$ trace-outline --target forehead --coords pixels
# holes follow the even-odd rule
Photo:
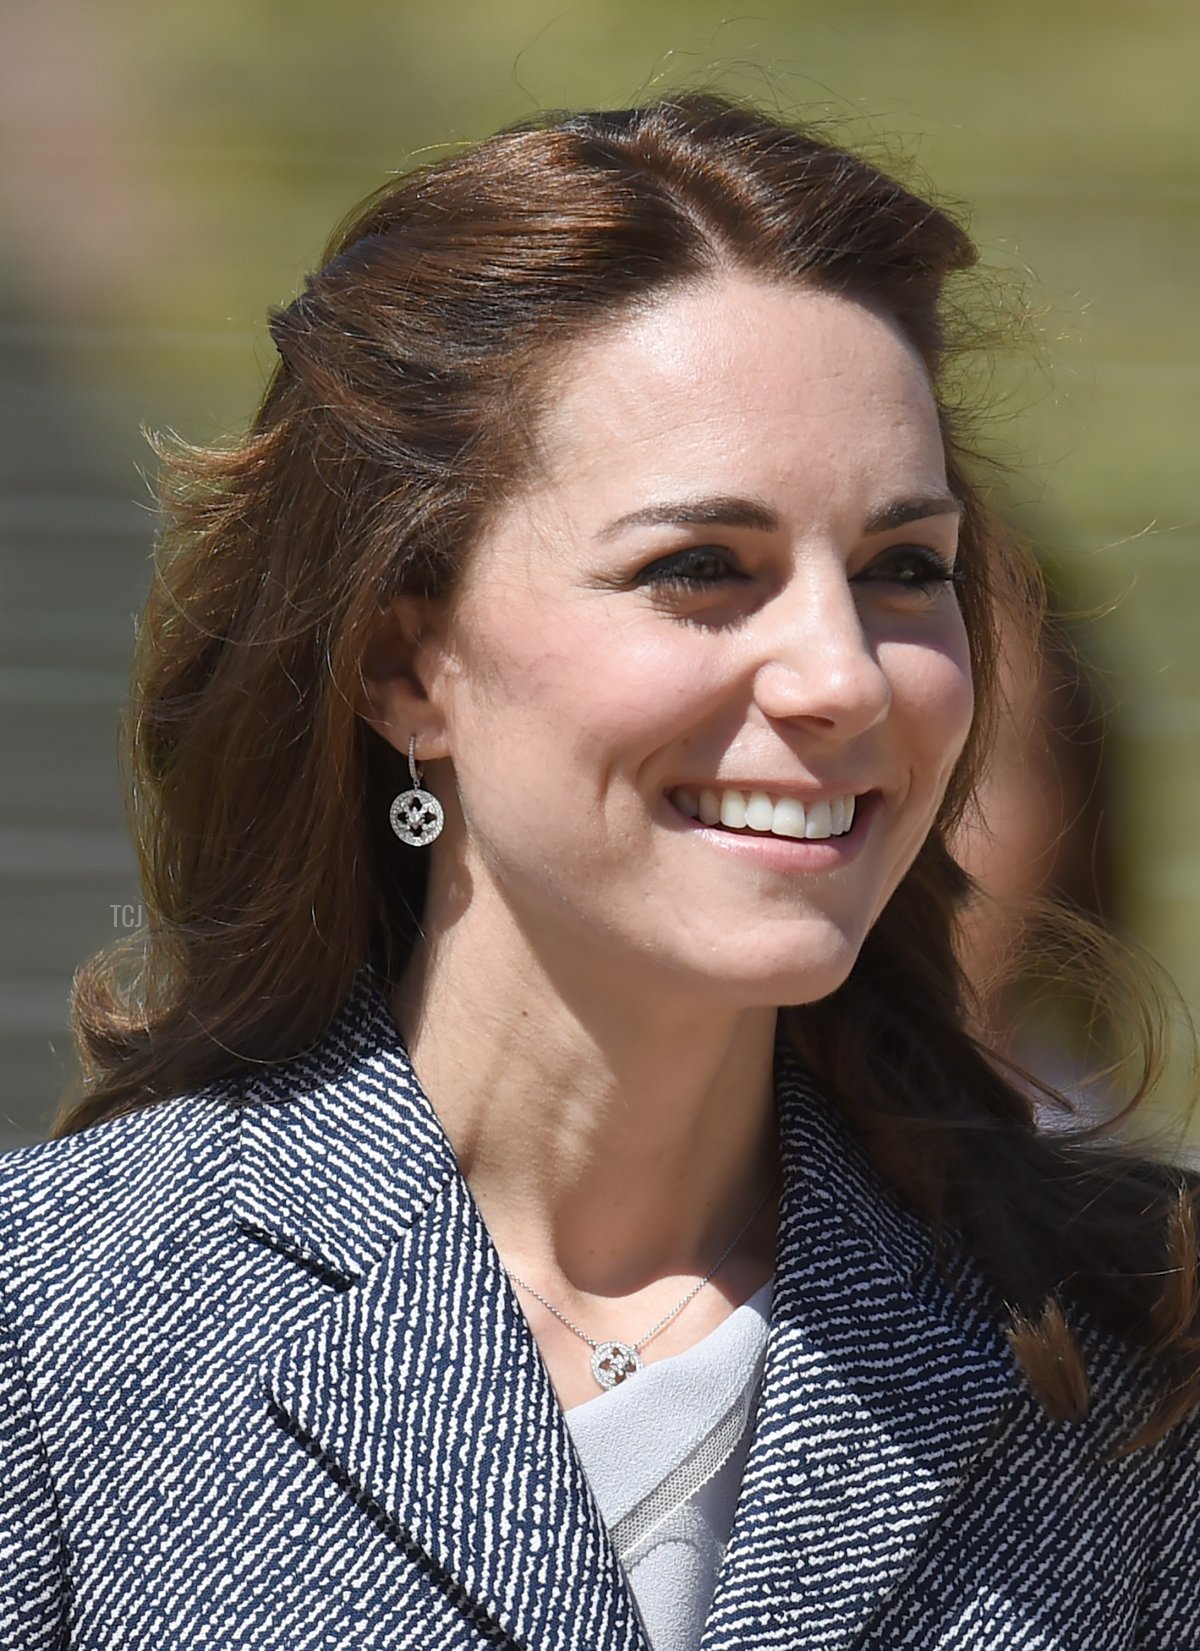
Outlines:
[[[944,481],[944,457],[935,401],[923,363],[892,321],[863,305],[825,293],[732,276],[700,285],[670,290],[644,309],[615,323],[567,352],[554,377],[541,433],[547,480],[558,490],[630,489],[696,480],[696,466],[725,471],[706,478],[716,487],[770,486],[785,478],[793,489],[807,475],[820,489],[936,486]]]

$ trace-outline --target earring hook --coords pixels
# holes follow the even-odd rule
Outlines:
[[[407,761],[412,782],[411,788],[395,797],[389,810],[389,820],[393,831],[403,842],[415,847],[423,847],[433,841],[441,831],[444,823],[443,809],[436,796],[422,787],[420,772],[415,760],[415,734],[411,734],[408,743]]]

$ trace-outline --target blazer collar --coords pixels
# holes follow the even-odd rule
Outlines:
[[[327,1036],[309,1055],[268,1073],[242,1101],[240,1169],[234,1208],[244,1228],[344,1286],[298,1337],[293,1332],[261,1374],[269,1397],[357,1494],[365,1495],[483,1616],[522,1644],[646,1651],[631,1598],[525,1317],[434,1110],[415,1077],[377,980],[366,971]],[[773,1313],[755,1429],[733,1528],[702,1644],[851,1646],[908,1570],[1016,1392],[993,1301],[965,1262],[956,1292],[937,1273],[930,1234],[885,1188],[842,1122],[782,1042],[775,1063],[783,1185]]]
[[[452,1146],[415,1075],[377,975],[365,968],[327,1033],[310,1051],[277,1067],[264,1069],[238,1096],[241,1116],[239,1172],[233,1210],[240,1225],[310,1266],[348,1282],[362,1277],[459,1172]]]
[[[1013,1361],[1000,1328],[1000,1306],[968,1258],[947,1234],[950,1285],[937,1266],[932,1234],[883,1183],[835,1108],[817,1092],[795,1056],[780,1045],[776,1066],[784,1186],[772,1318],[755,1429],[730,1542],[703,1638],[703,1651],[730,1643],[848,1648],[859,1644],[868,1624],[915,1566],[977,1458],[1001,1430],[1011,1407],[1020,1400]]]
[[[324,1041],[298,1064],[274,1071],[242,1103],[240,1173],[233,1204],[241,1226],[344,1287],[299,1336],[291,1333],[260,1373],[267,1397],[355,1494],[383,1514],[405,1546],[417,1545],[490,1640],[489,1627],[544,1651],[647,1651],[633,1603],[527,1322],[432,1105],[421,1089],[375,977],[364,973]]]

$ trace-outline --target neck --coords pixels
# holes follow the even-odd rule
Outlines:
[[[772,1078],[776,1009],[759,1007],[740,1010],[693,1001],[635,980],[603,988],[591,966],[588,980],[568,978],[512,935],[485,948],[472,945],[463,925],[444,932],[436,949],[418,951],[397,988],[392,1006],[418,1076],[444,1128],[506,1267],[571,1295],[627,1296],[667,1277],[703,1277],[773,1184],[778,1153]],[[774,1231],[772,1199],[737,1250],[763,1250],[769,1273]]]

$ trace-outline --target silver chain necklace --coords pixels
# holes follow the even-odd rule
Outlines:
[[[640,1355],[642,1348],[673,1320],[714,1276],[761,1212],[779,1181],[775,1176],[763,1198],[710,1271],[687,1292],[680,1302],[636,1342],[632,1344],[616,1340],[597,1341],[576,1325],[535,1289],[514,1273],[506,1269],[507,1276],[536,1299],[592,1348],[591,1371],[601,1389],[611,1389],[645,1367]]]

